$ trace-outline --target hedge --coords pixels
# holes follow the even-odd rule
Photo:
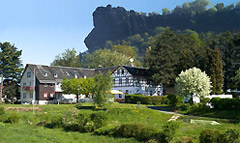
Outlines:
[[[139,102],[140,100],[141,104],[150,104],[157,105],[164,104],[168,104],[168,100],[167,96],[148,96],[137,94],[130,94],[132,95],[126,94],[125,97],[125,102],[128,103],[137,104],[138,100]]]
[[[212,107],[213,105],[214,109],[219,110],[236,110],[240,109],[240,102],[238,98],[232,98],[234,99],[226,98],[223,99],[219,98],[213,98],[210,100]]]
[[[143,141],[145,141],[157,135],[155,134],[158,134],[158,130],[155,128],[148,125],[144,125],[139,123],[136,123],[132,124],[123,124],[116,128],[116,136],[120,137],[124,137],[129,138],[133,137],[138,140]]]

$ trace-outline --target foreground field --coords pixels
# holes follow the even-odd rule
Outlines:
[[[14,124],[4,123],[0,122],[0,143],[16,143],[14,142],[23,143],[41,142],[48,143],[62,143],[87,142],[91,143],[100,142],[112,142],[124,142],[133,143],[138,141],[132,138],[116,138],[105,136],[98,136],[88,133],[70,132],[60,128],[55,129],[51,129],[41,126],[41,122],[42,123],[50,122],[57,114],[66,114],[69,112],[80,112],[85,114],[89,114],[93,112],[98,112],[98,111],[86,109],[76,109],[74,105],[44,105],[38,106],[40,110],[33,115],[32,111],[22,112],[21,110],[13,111],[12,110],[6,111],[5,115],[0,117],[3,118],[13,112],[18,112],[20,118],[20,122]],[[159,130],[161,130],[163,124],[167,122],[167,120],[171,118],[172,115],[163,113],[161,113],[156,110],[149,109],[142,105],[139,109],[136,105],[128,104],[112,104],[107,106],[107,113],[109,117],[107,123],[108,126],[114,125],[118,125],[126,123],[138,123],[147,124],[156,128]],[[172,142],[176,142],[184,136],[192,137],[191,138],[195,139],[192,141],[197,142],[201,131],[205,129],[212,129],[214,128],[220,131],[223,131],[230,128],[240,130],[239,124],[233,124],[220,122],[226,120],[218,120],[221,124],[213,126],[206,124],[193,124],[189,123],[191,119],[190,117],[180,117],[177,122],[181,125],[177,132],[172,141]],[[10,106],[13,107],[32,107],[29,105],[3,105],[5,108]],[[207,118],[200,118],[203,120],[210,120]]]

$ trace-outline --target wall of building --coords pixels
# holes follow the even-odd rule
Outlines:
[[[31,71],[29,67],[28,67],[24,73],[21,80],[20,85],[21,83],[21,102],[24,103],[32,103],[33,97],[34,95],[35,97],[33,90],[35,89],[31,90],[24,90],[24,87],[32,87],[30,86],[34,87],[34,75],[33,71]],[[29,77],[26,75],[30,74],[30,77]]]
[[[55,83],[40,83],[36,85],[38,86],[37,87],[38,91],[37,89],[38,93],[37,91],[38,95],[38,100],[53,100],[55,97],[56,99],[55,94]]]
[[[115,71],[112,75],[114,79],[114,87],[111,89],[116,90],[118,90],[124,93],[123,95],[115,95],[116,100],[117,99],[121,98],[124,99],[126,93],[127,94],[140,94],[148,96],[159,96],[163,95],[163,90],[161,86],[153,86],[148,84],[146,78],[142,77],[135,77],[130,74],[125,68],[121,67],[116,70]],[[121,82],[119,82],[119,79],[121,79]],[[124,72],[121,71],[125,70],[124,71]],[[129,81],[126,81],[127,80]]]

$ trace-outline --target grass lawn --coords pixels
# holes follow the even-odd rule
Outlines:
[[[0,122],[0,143],[40,143],[76,143],[80,142],[95,143],[115,143],[113,142],[125,143],[123,142],[132,143],[137,142],[137,140],[130,138],[115,138],[104,136],[94,136],[89,133],[69,132],[64,131],[62,128],[55,129],[51,129],[43,127],[36,125],[40,122],[50,122],[53,117],[57,114],[64,114],[68,112],[74,111],[89,114],[93,112],[99,112],[87,109],[76,109],[74,105],[68,104],[70,105],[36,105],[42,110],[33,114],[32,111],[24,112],[18,111],[20,118],[20,122],[15,124],[3,123]],[[147,124],[161,130],[162,125],[173,115],[163,113],[147,108],[143,105],[139,108],[137,108],[137,105],[129,104],[119,104],[111,104],[106,107],[109,118],[108,121],[108,125],[119,125],[125,123],[138,123]],[[214,128],[218,130],[223,131],[229,128],[232,128],[240,130],[239,124],[222,123],[219,125],[214,126],[201,124],[201,125],[196,124],[192,124],[188,122],[191,119],[183,119],[179,119],[180,127],[174,138],[172,142],[175,142],[179,139],[184,136],[189,136],[195,139],[194,142],[198,143],[198,137],[201,131],[205,129],[212,129]],[[33,107],[30,105],[0,105],[6,107]],[[6,111],[5,115],[0,116],[0,118],[4,118],[12,112],[18,112],[16,111]]]

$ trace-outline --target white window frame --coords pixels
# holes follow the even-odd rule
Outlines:
[[[23,99],[26,99],[26,93],[23,93]]]

